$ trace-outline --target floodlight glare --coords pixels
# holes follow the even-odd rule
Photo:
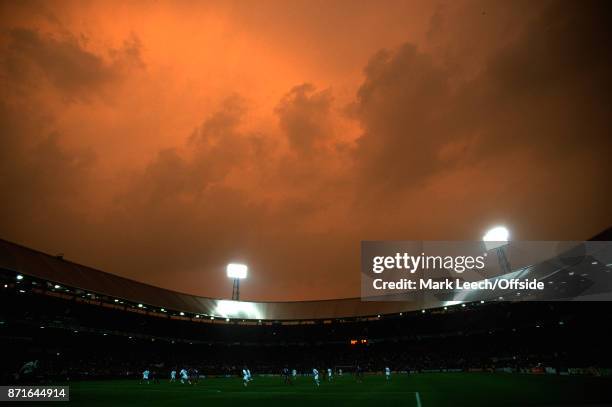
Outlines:
[[[215,314],[226,318],[235,318],[258,319],[262,319],[262,312],[258,309],[257,304],[249,302],[220,300],[216,303]]]
[[[483,237],[483,241],[488,242],[507,242],[509,239],[509,232],[506,228],[502,226],[498,226],[493,228],[486,233]]]
[[[491,229],[483,236],[483,240],[485,243],[485,247],[489,250],[495,249],[506,245],[509,239],[509,233],[508,229],[502,226],[498,226]]]
[[[248,267],[243,264],[232,263],[228,264],[226,269],[227,273],[227,276],[230,278],[245,279],[247,276]]]

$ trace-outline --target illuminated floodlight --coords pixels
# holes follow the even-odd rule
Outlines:
[[[17,280],[23,280],[24,277],[22,276],[24,275],[18,274],[16,277]]]
[[[485,243],[485,247],[489,250],[495,249],[502,246],[505,246],[509,240],[509,232],[507,228],[503,226],[498,226],[491,229],[484,235],[482,239]]]
[[[242,264],[235,263],[231,263],[229,265],[228,263],[226,270],[227,272],[227,276],[230,278],[241,279],[245,279],[247,276],[248,268],[246,265]]]
[[[54,285],[54,288],[57,289],[61,288],[60,285],[56,285],[58,284]]]

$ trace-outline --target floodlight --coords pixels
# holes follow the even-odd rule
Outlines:
[[[228,264],[226,269],[227,273],[227,276],[230,278],[245,279],[247,276],[248,267],[246,265],[242,264],[235,263],[232,263]]]
[[[18,280],[22,280],[24,278],[23,275],[19,274],[16,276],[17,281]]]
[[[483,237],[483,241],[485,242],[485,246],[487,250],[491,250],[506,245],[509,239],[509,233],[508,229],[502,226],[498,226],[489,230]]]
[[[491,229],[483,236],[483,240],[486,241],[500,242],[504,242],[508,241],[509,237],[509,232],[506,228],[502,226],[498,226]]]

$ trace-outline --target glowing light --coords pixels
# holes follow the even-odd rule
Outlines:
[[[482,239],[485,243],[485,247],[489,250],[495,249],[502,246],[506,245],[509,240],[509,232],[507,228],[502,226],[498,226],[491,229],[484,235]]]
[[[215,314],[225,318],[234,318],[257,319],[263,318],[260,311],[255,304],[250,302],[219,300],[217,303],[215,310]]]
[[[227,276],[230,278],[245,279],[247,276],[248,268],[246,265],[242,264],[235,263],[232,263],[228,264],[226,269],[227,273]]]
[[[16,277],[17,280],[23,280],[24,277],[22,276],[24,275],[18,274]]]

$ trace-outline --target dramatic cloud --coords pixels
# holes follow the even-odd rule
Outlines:
[[[611,51],[607,40],[612,22],[605,2],[503,2],[391,3],[318,6],[310,2],[280,3],[256,12],[241,4],[186,4],[127,5],[116,15],[102,2],[86,7],[65,4],[33,11],[29,4],[11,6],[13,18],[2,17],[1,87],[5,97],[0,107],[0,186],[3,203],[0,236],[116,273],[181,291],[224,298],[232,289],[222,270],[228,261],[246,261],[253,273],[243,290],[243,297],[266,300],[359,296],[359,242],[368,239],[478,239],[490,224],[506,222],[517,239],[585,239],[611,225],[610,161]]]
[[[6,43],[2,58],[5,72],[9,79],[21,84],[30,85],[35,88],[41,85],[39,79],[42,75],[50,84],[58,89],[68,98],[88,99],[105,85],[117,80],[125,75],[125,71],[131,67],[145,67],[140,57],[140,43],[137,37],[133,37],[125,41],[121,48],[116,50],[109,50],[111,60],[107,62],[102,57],[91,52],[84,48],[78,38],[67,33],[57,37],[52,34],[42,34],[36,29],[16,28],[6,32]]]

